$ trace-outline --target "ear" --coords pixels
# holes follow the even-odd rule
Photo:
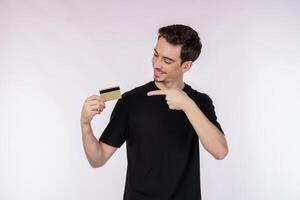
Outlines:
[[[188,71],[189,71],[192,66],[192,63],[194,62],[190,61],[184,61],[186,62],[182,63],[181,68],[182,68],[182,72],[184,73]]]

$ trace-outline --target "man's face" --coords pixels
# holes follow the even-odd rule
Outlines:
[[[158,82],[173,82],[178,80],[182,78],[183,72],[181,65],[181,57],[180,59],[181,49],[182,45],[173,45],[167,42],[165,38],[161,37],[160,37],[154,49],[154,52],[152,60],[152,64],[154,72],[154,80]]]

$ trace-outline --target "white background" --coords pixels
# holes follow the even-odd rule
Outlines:
[[[90,167],[83,151],[79,121],[81,109],[84,99],[93,94],[98,94],[99,89],[120,85],[122,93],[152,80],[151,58],[156,41],[158,28],[165,25],[180,23],[189,25],[199,32],[203,45],[202,53],[183,80],[199,91],[206,93],[213,99],[219,121],[224,129],[229,145],[229,154],[225,160],[217,161],[201,147],[201,192],[204,200],[283,200],[300,200],[299,111],[300,71],[299,66],[300,26],[299,1],[195,1],[90,1],[76,0],[52,1],[30,0],[26,1],[0,0],[0,196],[0,200],[31,200],[98,199],[113,200],[122,199],[127,165],[125,144],[118,150],[104,167],[95,169]],[[107,123],[115,102],[107,102],[107,107],[103,113],[92,120],[94,132],[98,139]]]

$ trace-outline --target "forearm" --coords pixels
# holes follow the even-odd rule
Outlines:
[[[226,140],[224,136],[213,123],[212,124],[209,120],[198,107],[194,101],[190,100],[186,105],[184,111],[188,119],[192,125],[196,132],[198,136],[203,147],[217,159],[222,159],[226,156],[228,152],[228,148]]]
[[[85,153],[87,158],[89,162],[92,167],[97,167],[102,166],[103,162],[102,155],[103,154],[101,148],[100,144],[96,137],[94,136],[93,131],[90,124],[81,124],[82,134],[82,139]]]

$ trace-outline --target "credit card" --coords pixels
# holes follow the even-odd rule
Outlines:
[[[107,101],[118,99],[122,98],[121,91],[120,93],[120,88],[121,87],[118,86],[114,87],[103,89],[99,91],[101,96],[103,96],[106,100]]]

